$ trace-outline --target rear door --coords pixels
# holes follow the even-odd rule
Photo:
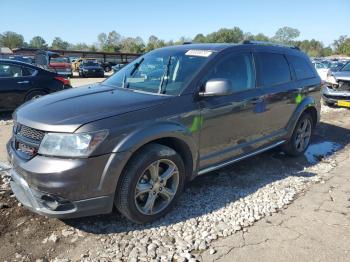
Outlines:
[[[295,55],[287,55],[288,60],[292,67],[294,71],[295,79],[294,84],[295,88],[294,95],[296,97],[295,101],[296,107],[305,97],[310,95],[314,97],[315,101],[320,102],[320,78],[307,57],[303,55],[301,56]]]
[[[260,90],[256,88],[255,73],[252,53],[244,51],[223,55],[205,78],[204,83],[210,79],[221,78],[229,79],[231,81],[234,91],[233,95],[202,98],[200,102],[202,127],[200,137],[200,168],[202,169],[225,161],[239,155],[254,151],[257,147],[257,141],[260,136],[261,131],[259,102],[261,98]]]
[[[15,65],[11,63],[1,62],[0,65],[0,110],[12,110],[19,106],[24,101],[27,91],[32,88],[32,76],[35,72],[35,70],[19,65]]]
[[[295,102],[297,98],[293,86],[291,69],[286,57],[283,53],[276,51],[271,51],[271,52],[263,50],[264,51],[256,51],[254,54],[257,76],[257,86],[262,92],[264,108],[260,115],[260,119],[262,134],[268,140],[272,141],[285,135],[288,122],[292,115],[296,107]]]

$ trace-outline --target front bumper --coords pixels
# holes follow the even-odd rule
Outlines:
[[[57,71],[56,73],[59,75],[68,77],[73,75],[73,72],[71,71]]]
[[[87,77],[103,77],[104,75],[104,71],[82,71],[82,74]]]
[[[104,196],[87,199],[76,201],[71,201],[57,197],[57,196],[38,191],[28,185],[27,181],[23,179],[13,168],[10,172],[11,180],[10,182],[11,188],[18,201],[26,208],[38,214],[49,217],[62,218],[71,218],[96,215],[99,214],[110,213],[112,210],[113,200],[113,196]]]
[[[335,90],[329,87],[324,87],[322,91],[322,97],[325,102],[329,104],[332,104],[337,105],[339,100],[340,101],[350,102],[350,91],[345,91]]]
[[[22,160],[16,153],[9,142],[7,148],[9,161],[13,168],[8,172],[11,177],[10,185],[17,199],[23,206],[36,213],[50,217],[63,218],[71,218],[110,213],[113,207],[115,187],[110,181],[118,178],[110,176],[112,174],[103,175],[106,164],[111,156],[111,154],[103,156],[95,157],[84,159],[65,159],[37,156],[28,161]]]

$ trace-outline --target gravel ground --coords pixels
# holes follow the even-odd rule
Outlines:
[[[337,166],[337,151],[350,150],[347,146],[350,141],[350,111],[345,109],[322,108],[322,121],[312,141],[313,147],[304,157],[292,158],[286,156],[276,149],[215,172],[199,177],[189,184],[173,211],[156,223],[144,225],[134,225],[116,213],[109,215],[63,221],[41,217],[24,210],[11,195],[4,177],[0,189],[0,260],[32,261],[36,259],[59,261],[194,261],[201,259],[202,252],[208,249],[212,255],[216,251],[211,249],[211,243],[219,238],[227,237],[247,228],[265,216],[270,216],[284,209],[313,184],[323,182],[323,176]],[[0,122],[0,148],[3,148],[5,142],[10,134],[11,122]],[[0,151],[0,159],[4,159],[4,151]]]

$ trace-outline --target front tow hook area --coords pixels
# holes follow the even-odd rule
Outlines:
[[[10,175],[9,171],[10,171],[12,167],[9,165],[5,163],[1,162],[0,163],[0,174],[6,176],[10,177]]]

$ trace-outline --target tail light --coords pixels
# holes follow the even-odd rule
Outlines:
[[[55,79],[61,82],[62,82],[63,85],[70,85],[70,80],[60,76],[57,76],[53,78],[55,78]]]

